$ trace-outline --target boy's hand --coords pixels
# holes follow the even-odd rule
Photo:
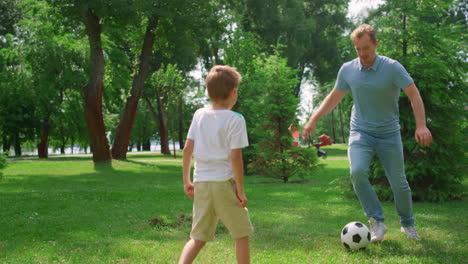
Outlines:
[[[194,197],[194,185],[191,183],[187,184],[184,184],[184,191],[187,196],[191,199],[195,198]]]
[[[244,192],[240,192],[242,193],[237,193],[238,203],[239,207],[244,208],[245,208],[248,202],[248,200]]]

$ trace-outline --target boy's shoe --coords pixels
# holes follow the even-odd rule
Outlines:
[[[387,231],[387,227],[386,226],[383,222],[379,222],[372,217],[369,220],[370,225],[371,229],[370,234],[371,232],[371,243],[380,241],[384,239],[384,235]]]
[[[402,226],[400,230],[402,232],[406,234],[408,238],[415,240],[421,240],[421,239],[416,230],[414,226],[410,226],[406,227]]]

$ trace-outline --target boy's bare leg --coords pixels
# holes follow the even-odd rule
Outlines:
[[[182,252],[180,257],[179,264],[188,264],[192,263],[202,248],[205,246],[206,242],[192,239],[190,239],[186,244]]]
[[[235,240],[236,248],[236,254],[237,260],[239,264],[249,264],[250,262],[250,255],[249,242],[249,238],[250,237],[246,236]]]

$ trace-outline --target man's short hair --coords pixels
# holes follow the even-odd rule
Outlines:
[[[373,27],[367,24],[363,24],[359,26],[351,33],[351,39],[354,43],[357,39],[360,39],[363,35],[368,34],[371,40],[371,41],[375,43],[377,41],[376,34],[376,33]]]
[[[242,77],[239,72],[237,72],[236,68],[225,65],[217,65],[212,67],[205,80],[209,96],[211,100],[225,100],[229,97],[229,93],[234,89],[237,88],[242,79]]]

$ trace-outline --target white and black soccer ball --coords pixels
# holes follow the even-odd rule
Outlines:
[[[360,222],[350,222],[342,229],[341,234],[341,239],[342,243],[347,249],[354,250],[365,248],[370,242],[371,236],[368,227],[364,224]]]

